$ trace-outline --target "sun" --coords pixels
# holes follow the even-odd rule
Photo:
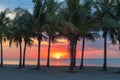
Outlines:
[[[56,60],[61,59],[62,59],[67,56],[65,55],[68,53],[59,52],[55,52],[50,56],[54,59],[58,59]]]
[[[60,55],[56,55],[56,59],[60,59]]]

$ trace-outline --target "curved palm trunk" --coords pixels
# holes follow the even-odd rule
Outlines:
[[[23,65],[21,66],[25,67],[25,63],[26,51],[26,41],[24,44],[24,48],[23,59]]]
[[[74,41],[71,40],[70,43],[70,64],[69,71],[73,71],[74,67]]]
[[[40,49],[41,41],[42,40],[38,39],[38,58],[36,70],[37,69],[41,68],[40,67]]]
[[[104,40],[104,57],[103,70],[106,71],[107,69],[107,35],[105,33]]]
[[[2,40],[1,42],[1,65],[0,66],[3,67],[3,49]]]
[[[82,52],[81,60],[80,69],[83,69],[83,65],[84,53],[85,41],[85,36],[83,39]]]
[[[22,65],[22,43],[21,42],[19,43],[20,47],[20,53],[19,64],[19,69],[21,69]]]
[[[49,38],[49,41],[48,50],[47,63],[47,67],[51,66],[50,65],[50,52],[51,42],[51,38]]]

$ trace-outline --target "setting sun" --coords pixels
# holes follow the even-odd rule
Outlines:
[[[66,57],[66,53],[58,52],[54,52],[56,53],[53,53],[52,57],[56,59],[60,59]]]
[[[60,55],[58,55],[57,54],[56,59],[60,59]]]

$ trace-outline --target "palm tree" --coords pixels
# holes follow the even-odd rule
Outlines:
[[[73,71],[73,67],[76,65],[74,63],[75,59],[75,55],[74,51],[75,47],[75,44],[74,44],[76,40],[74,40],[76,39],[72,37],[75,36],[70,34],[69,38],[70,44],[69,42],[70,49],[69,47],[70,51],[70,60],[71,58],[70,63],[69,71]]]
[[[101,22],[100,25],[102,31],[103,31],[104,45],[104,56],[103,69],[104,71],[107,70],[107,35],[110,35],[112,42],[113,43],[115,43],[115,27],[119,26],[116,20],[115,19],[114,13],[115,9],[114,0],[99,0],[101,1],[96,1],[96,7],[99,18]]]
[[[69,22],[64,20],[64,18],[61,17],[61,12],[59,16],[60,16],[60,18],[58,19],[58,21],[56,20],[56,22],[55,22],[55,28],[58,33],[57,36],[62,37],[62,36],[68,39],[69,42],[69,47],[68,48],[69,49],[69,53],[70,53],[70,66],[69,66],[69,71],[71,72],[71,71],[73,71],[73,68],[74,68],[74,47],[75,47],[75,44],[76,42],[75,42],[75,37],[76,37],[76,35],[78,35],[78,31],[77,28],[72,23]],[[57,23],[56,23],[57,22]]]
[[[56,34],[55,26],[54,26],[53,22],[57,22],[55,21],[57,16],[57,11],[58,11],[60,7],[60,3],[59,3],[55,0],[47,0],[46,3],[46,26],[45,30],[47,34],[49,37],[49,41],[47,42],[49,42],[48,46],[48,50],[47,63],[47,67],[51,66],[50,65],[50,52],[51,42],[56,40],[53,40],[56,38],[54,37]]]
[[[120,1],[118,0],[116,0],[116,10],[115,8],[116,12],[115,10],[116,14],[115,17],[116,21],[118,21],[119,23],[120,19]],[[120,27],[117,27],[116,30],[116,40],[118,41],[119,47],[119,51],[120,49],[120,34],[119,30],[120,32]],[[117,72],[120,73],[120,70]]]
[[[78,35],[78,31],[77,28],[71,23],[63,20],[63,21],[61,20],[57,25],[59,28],[58,28],[59,35],[63,35],[64,37],[67,38],[69,42],[69,47],[68,48],[69,49],[69,53],[70,53],[70,66],[69,66],[69,70],[70,72],[73,71],[74,68],[74,54],[76,53],[74,52],[75,46],[76,45],[76,36]],[[61,26],[59,27],[59,26]],[[62,27],[60,28],[60,27]]]
[[[46,17],[45,8],[45,1],[43,0],[33,0],[34,6],[33,15],[34,19],[35,23],[34,21],[35,24],[34,25],[36,29],[35,31],[37,35],[38,45],[38,58],[36,70],[37,69],[41,68],[40,67],[40,49],[41,45],[42,35],[43,30],[42,27],[44,26],[45,22],[45,15]]]
[[[24,68],[25,64],[26,50],[26,48],[27,44],[29,46],[31,46],[33,42],[33,40],[31,38],[35,37],[34,29],[33,25],[34,27],[33,21],[34,23],[33,19],[33,15],[27,10],[20,8],[16,8],[15,11],[20,14],[21,12],[22,14],[22,16],[21,17],[23,22],[22,23],[23,27],[24,25],[25,31],[23,32],[24,36],[23,34],[24,44],[23,57],[23,65],[22,65]]]
[[[17,48],[19,44],[20,51],[19,62],[19,69],[21,69],[22,65],[22,34],[21,36],[22,33],[20,32],[24,31],[20,28],[15,28],[17,27],[13,28],[16,29],[11,32],[13,32],[11,36],[10,45],[12,45],[12,42],[16,42],[16,43]]]
[[[77,23],[77,27],[79,30],[79,37],[81,37],[83,41],[82,44],[82,51],[81,60],[80,69],[84,68],[83,67],[83,64],[84,54],[85,40],[87,39],[93,42],[94,40],[95,42],[95,39],[100,37],[98,33],[96,32],[99,31],[97,17],[95,14],[96,13],[92,13],[92,9],[91,8],[93,4],[93,1],[91,0],[88,0],[84,1],[81,5],[81,6],[78,11],[77,15],[80,15],[78,16],[79,18],[78,17],[79,23]],[[82,19],[81,17],[82,15]]]
[[[77,34],[78,36],[78,31],[76,27],[70,22],[65,19],[65,15],[64,10],[62,12],[61,10],[58,14],[58,15],[54,21],[53,24],[56,24],[54,25],[57,33],[57,35],[55,36],[60,37],[66,37],[64,38],[68,39],[69,43],[69,47],[68,47],[70,55],[70,63],[69,70],[70,72],[73,71],[74,65],[74,50],[76,43],[76,39],[75,41]]]
[[[25,25],[26,27],[23,38],[24,40],[24,45],[23,58],[23,66],[22,64],[23,68],[25,66],[25,62],[26,52],[26,46],[29,45],[27,46],[31,47],[33,43],[33,41],[34,40],[30,39],[35,37],[35,33],[33,32],[34,28],[33,30],[33,25],[30,19],[30,22],[28,17],[28,20],[25,20],[26,24]],[[30,16],[29,15],[29,17],[30,17]],[[31,24],[30,25],[30,23],[31,23]]]
[[[16,16],[13,22],[13,26],[11,30],[12,34],[11,33],[10,44],[11,47],[12,43],[12,42],[16,42],[16,46],[18,47],[19,45],[20,51],[20,55],[19,58],[20,56],[19,61],[19,69],[23,68],[22,67],[22,41],[24,34],[24,33],[26,30],[24,23],[24,18],[23,20],[24,15],[23,17],[24,13],[22,13],[16,12]]]
[[[74,66],[75,66],[76,53],[76,49],[74,48],[76,48],[77,40],[79,40],[79,36],[77,32],[76,33],[72,32],[74,33],[71,32],[74,31],[74,30],[71,31],[71,29],[75,29],[76,32],[77,28],[77,22],[79,22],[78,18],[78,14],[77,16],[76,14],[80,7],[80,0],[65,0],[65,4],[64,2],[65,6],[64,8],[63,6],[63,10],[61,12],[61,17],[69,24],[68,27],[70,27],[70,25],[75,26],[72,28],[71,26],[70,32],[69,30],[67,35],[69,43],[70,58],[71,60],[70,61],[70,65],[69,70],[72,71]]]
[[[90,27],[90,25],[94,23],[91,23],[94,21],[95,23],[95,19],[94,18],[96,17],[92,18],[94,16],[91,16],[90,10],[91,12],[92,2],[94,1],[90,0],[83,1],[85,2],[83,3],[82,4],[80,0],[73,0],[75,1],[71,0],[67,0],[65,1],[66,3],[67,9],[66,7],[65,11],[62,12],[64,12],[64,16],[65,20],[69,21],[70,22],[75,25],[75,27],[79,30],[79,34],[74,37],[75,38],[74,51],[73,49],[74,55],[74,67],[76,63],[76,48],[77,40],[79,40],[79,37],[83,37],[84,34],[81,32],[84,32],[85,33],[83,30],[84,29],[85,31],[84,27],[86,26]],[[83,48],[82,51],[84,51],[84,45],[83,43]],[[86,34],[89,33],[90,36],[90,31],[88,32],[86,32]],[[82,64],[83,62],[83,57],[81,62]],[[83,38],[83,40],[86,40],[84,38]],[[84,43],[85,41],[82,42]]]
[[[9,17],[5,16],[9,13],[11,12],[7,9],[1,12],[0,13],[0,39],[1,53],[1,62],[0,66],[3,67],[3,40],[5,37],[5,32],[6,28],[10,21]]]

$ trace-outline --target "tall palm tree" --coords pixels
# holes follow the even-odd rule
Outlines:
[[[75,67],[76,59],[75,61],[76,57],[76,48],[77,40],[79,40],[79,36],[80,38],[83,33],[82,32],[86,33],[81,29],[82,27],[85,31],[84,27],[89,25],[86,25],[89,23],[90,26],[92,22],[95,21],[94,18],[90,18],[92,17],[90,12],[91,10],[92,5],[91,5],[93,1],[91,0],[85,0],[83,4],[80,0],[73,0],[75,1],[71,0],[65,0],[66,5],[67,7],[64,12],[65,14],[64,18],[68,21],[75,25],[75,27],[79,30],[79,34],[74,37],[75,38],[74,51],[74,65]],[[89,32],[88,32],[89,34],[91,33]],[[83,50],[84,52],[84,49]]]
[[[75,46],[76,45],[76,36],[78,35],[78,31],[77,28],[72,23],[62,20],[57,25],[59,28],[57,29],[60,35],[63,35],[64,37],[67,38],[69,42],[68,50],[69,49],[69,54],[70,54],[70,66],[69,66],[69,70],[70,72],[74,70],[74,54],[76,53],[74,52]],[[59,27],[59,26],[61,26]],[[60,28],[61,27],[61,28]]]
[[[103,31],[104,45],[104,59],[103,66],[103,70],[107,70],[107,35],[110,35],[112,42],[113,43],[115,43],[115,37],[114,39],[115,35],[115,27],[119,26],[116,20],[115,21],[114,11],[115,13],[115,8],[114,1],[116,0],[99,0],[101,1],[96,1],[96,5],[97,4],[95,8],[96,8],[97,12],[98,15],[101,22],[100,25],[101,30]]]
[[[85,40],[87,39],[93,42],[94,40],[95,42],[95,39],[100,37],[98,33],[96,32],[99,31],[98,25],[98,21],[96,21],[97,19],[97,15],[96,17],[95,13],[92,13],[92,9],[91,9],[93,5],[93,1],[91,0],[85,0],[87,1],[83,1],[83,3],[82,3],[80,8],[79,9],[77,13],[77,15],[80,15],[78,16],[79,18],[78,17],[79,23],[77,23],[77,27],[79,30],[79,37],[81,37],[83,41],[82,44],[82,49],[81,60],[80,69],[84,68],[83,67],[83,64],[84,54]],[[82,15],[82,19],[81,17]]]
[[[77,22],[79,22],[78,17],[76,14],[80,7],[80,0],[65,0],[64,4],[67,6],[64,6],[62,11],[61,12],[61,16],[68,24],[69,22],[69,25],[75,26],[72,28],[71,26],[71,29],[76,29],[77,31]],[[70,56],[71,54],[70,59],[71,59],[70,62],[70,66],[69,70],[72,71],[74,66],[75,66],[76,51],[75,47],[76,49],[77,40],[79,39],[78,35],[79,36],[76,31],[76,34],[75,34],[71,32],[68,33],[70,34],[67,34],[69,42]]]
[[[115,3],[116,8],[115,11],[116,9],[115,13],[116,13],[115,17],[117,22],[118,21],[119,23],[120,19],[120,1],[118,0],[116,0],[116,5]],[[116,32],[117,36],[116,34],[116,40],[118,41],[119,47],[119,51],[120,49],[120,31],[119,33],[120,29],[120,26],[116,28]],[[120,70],[117,72],[120,73]]]
[[[0,39],[1,53],[1,62],[0,66],[3,67],[3,40],[5,37],[5,32],[6,28],[10,21],[9,17],[5,16],[9,13],[11,12],[7,9],[5,10],[0,12]]]
[[[22,65],[24,68],[25,64],[26,50],[26,48],[27,44],[29,46],[31,46],[33,42],[33,40],[31,38],[35,37],[34,27],[32,26],[34,26],[33,21],[34,23],[33,19],[33,15],[27,10],[22,8],[16,8],[15,11],[20,14],[21,12],[22,14],[22,16],[21,17],[23,22],[22,23],[22,24],[25,29],[24,33],[23,31],[24,36],[23,34],[24,44],[23,57],[23,65]]]
[[[55,0],[47,0],[46,3],[46,26],[45,30],[48,36],[49,36],[49,39],[48,44],[49,42],[48,46],[48,50],[47,63],[47,67],[51,66],[50,65],[50,52],[51,42],[54,41],[55,37],[54,37],[56,34],[55,25],[54,27],[53,21],[55,24],[56,20],[55,22],[57,15],[57,13],[60,7],[60,3],[59,3]]]
[[[34,19],[35,23],[34,21],[35,25],[34,25],[36,29],[35,31],[37,35],[38,45],[38,58],[36,70],[37,69],[41,68],[40,67],[40,49],[41,45],[42,35],[43,30],[42,27],[44,26],[45,22],[45,15],[46,17],[45,8],[46,10],[45,5],[45,0],[33,0],[34,6],[33,15]]]
[[[15,42],[17,47],[18,45],[20,49],[19,63],[19,69],[23,68],[22,67],[22,41],[24,34],[24,33],[26,30],[25,26],[24,25],[24,21],[23,17],[24,13],[20,13],[18,12],[17,11],[16,16],[13,22],[13,26],[11,30],[12,34],[11,33],[10,44],[11,47],[13,41],[14,42]]]
[[[23,65],[22,65],[24,67],[25,66],[25,58],[26,58],[26,47],[27,47],[27,44],[30,47],[32,46],[33,43],[33,40],[31,38],[34,38],[35,37],[35,33],[33,32],[34,29],[33,29],[33,24],[32,24],[33,22],[32,22],[32,19],[29,18],[32,17],[31,15],[30,16],[29,15],[23,17],[26,17],[27,19],[25,20],[25,27],[27,28],[25,29],[24,36],[23,36],[23,39],[24,39],[24,51],[23,51]],[[29,16],[27,17],[27,16]],[[31,24],[30,24],[31,23]]]

